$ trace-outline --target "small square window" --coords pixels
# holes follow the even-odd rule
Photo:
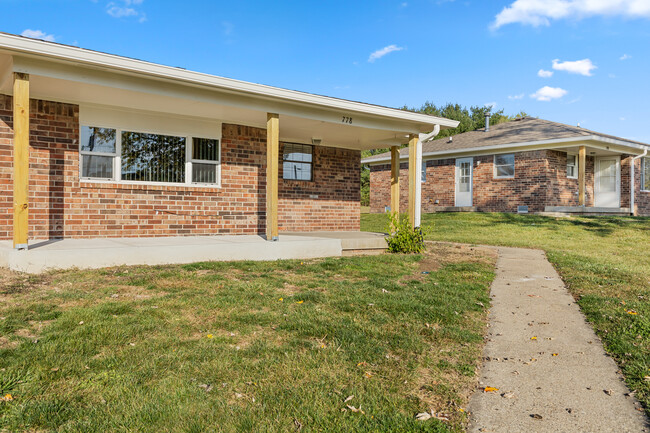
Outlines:
[[[285,143],[283,151],[283,179],[288,180],[298,180],[311,181],[313,175],[312,171],[313,163],[313,148],[311,145],[307,145],[291,143]]]
[[[494,155],[494,178],[513,178],[515,174],[515,154],[502,154],[500,155]]]
[[[425,183],[426,181],[426,162],[424,161],[422,162],[421,175],[421,183]]]

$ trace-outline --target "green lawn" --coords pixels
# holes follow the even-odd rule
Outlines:
[[[606,349],[616,360],[624,373],[629,387],[634,390],[650,416],[650,255],[647,250],[650,243],[650,219],[626,217],[591,217],[565,219],[509,214],[455,213],[423,215],[423,225],[433,225],[429,240],[539,248],[546,251],[549,259],[561,275],[589,320],[605,343]],[[387,216],[378,214],[362,214],[362,230],[385,231]]]
[[[57,272],[35,278],[6,272],[0,276],[0,432],[280,432],[461,431],[465,416],[462,410],[476,382],[495,257],[475,251],[463,253],[438,245],[424,255],[351,257],[305,261],[207,263],[179,266],[114,268],[106,270]],[[432,409],[449,415],[451,422],[437,420],[415,421],[415,414]]]

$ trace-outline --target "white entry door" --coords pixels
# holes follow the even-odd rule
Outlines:
[[[620,157],[600,157],[595,159],[595,207],[620,207]]]
[[[472,197],[473,195],[473,158],[460,158],[456,159],[455,189],[455,206],[460,207],[468,207],[473,205]]]

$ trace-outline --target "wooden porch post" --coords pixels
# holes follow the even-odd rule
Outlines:
[[[421,168],[417,166],[417,146],[419,137],[418,134],[409,134],[409,160],[408,171],[409,175],[408,180],[409,193],[408,202],[408,208],[409,220],[413,228],[415,223],[416,203],[416,186],[420,179],[421,174],[420,173]]]
[[[399,213],[400,209],[400,184],[399,180],[400,172],[400,146],[392,146],[391,149],[391,212],[395,212]]]
[[[266,182],[266,239],[269,241],[277,241],[279,236],[278,225],[278,176],[279,154],[279,115],[274,113],[267,113],[267,159]]]
[[[579,194],[579,206],[585,206],[586,204],[585,194],[586,186],[586,146],[580,146],[579,151],[578,172]]]
[[[29,75],[22,73],[14,73],[13,94],[13,126],[14,132],[13,155],[13,197],[14,201],[13,220],[13,246],[17,249],[28,249],[28,194],[29,178],[28,174],[29,164]]]

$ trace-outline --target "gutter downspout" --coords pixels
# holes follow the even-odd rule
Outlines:
[[[635,164],[636,160],[646,156],[648,153],[648,148],[645,148],[643,153],[637,156],[632,158],[631,162],[630,173],[630,212],[633,217],[635,214]]]
[[[440,125],[436,124],[432,132],[427,134],[419,134],[419,137],[416,149],[416,165],[420,173],[419,181],[416,182],[415,191],[415,204],[414,227],[421,227],[422,198],[422,184],[421,180],[422,160],[422,144],[430,141],[440,133]]]

